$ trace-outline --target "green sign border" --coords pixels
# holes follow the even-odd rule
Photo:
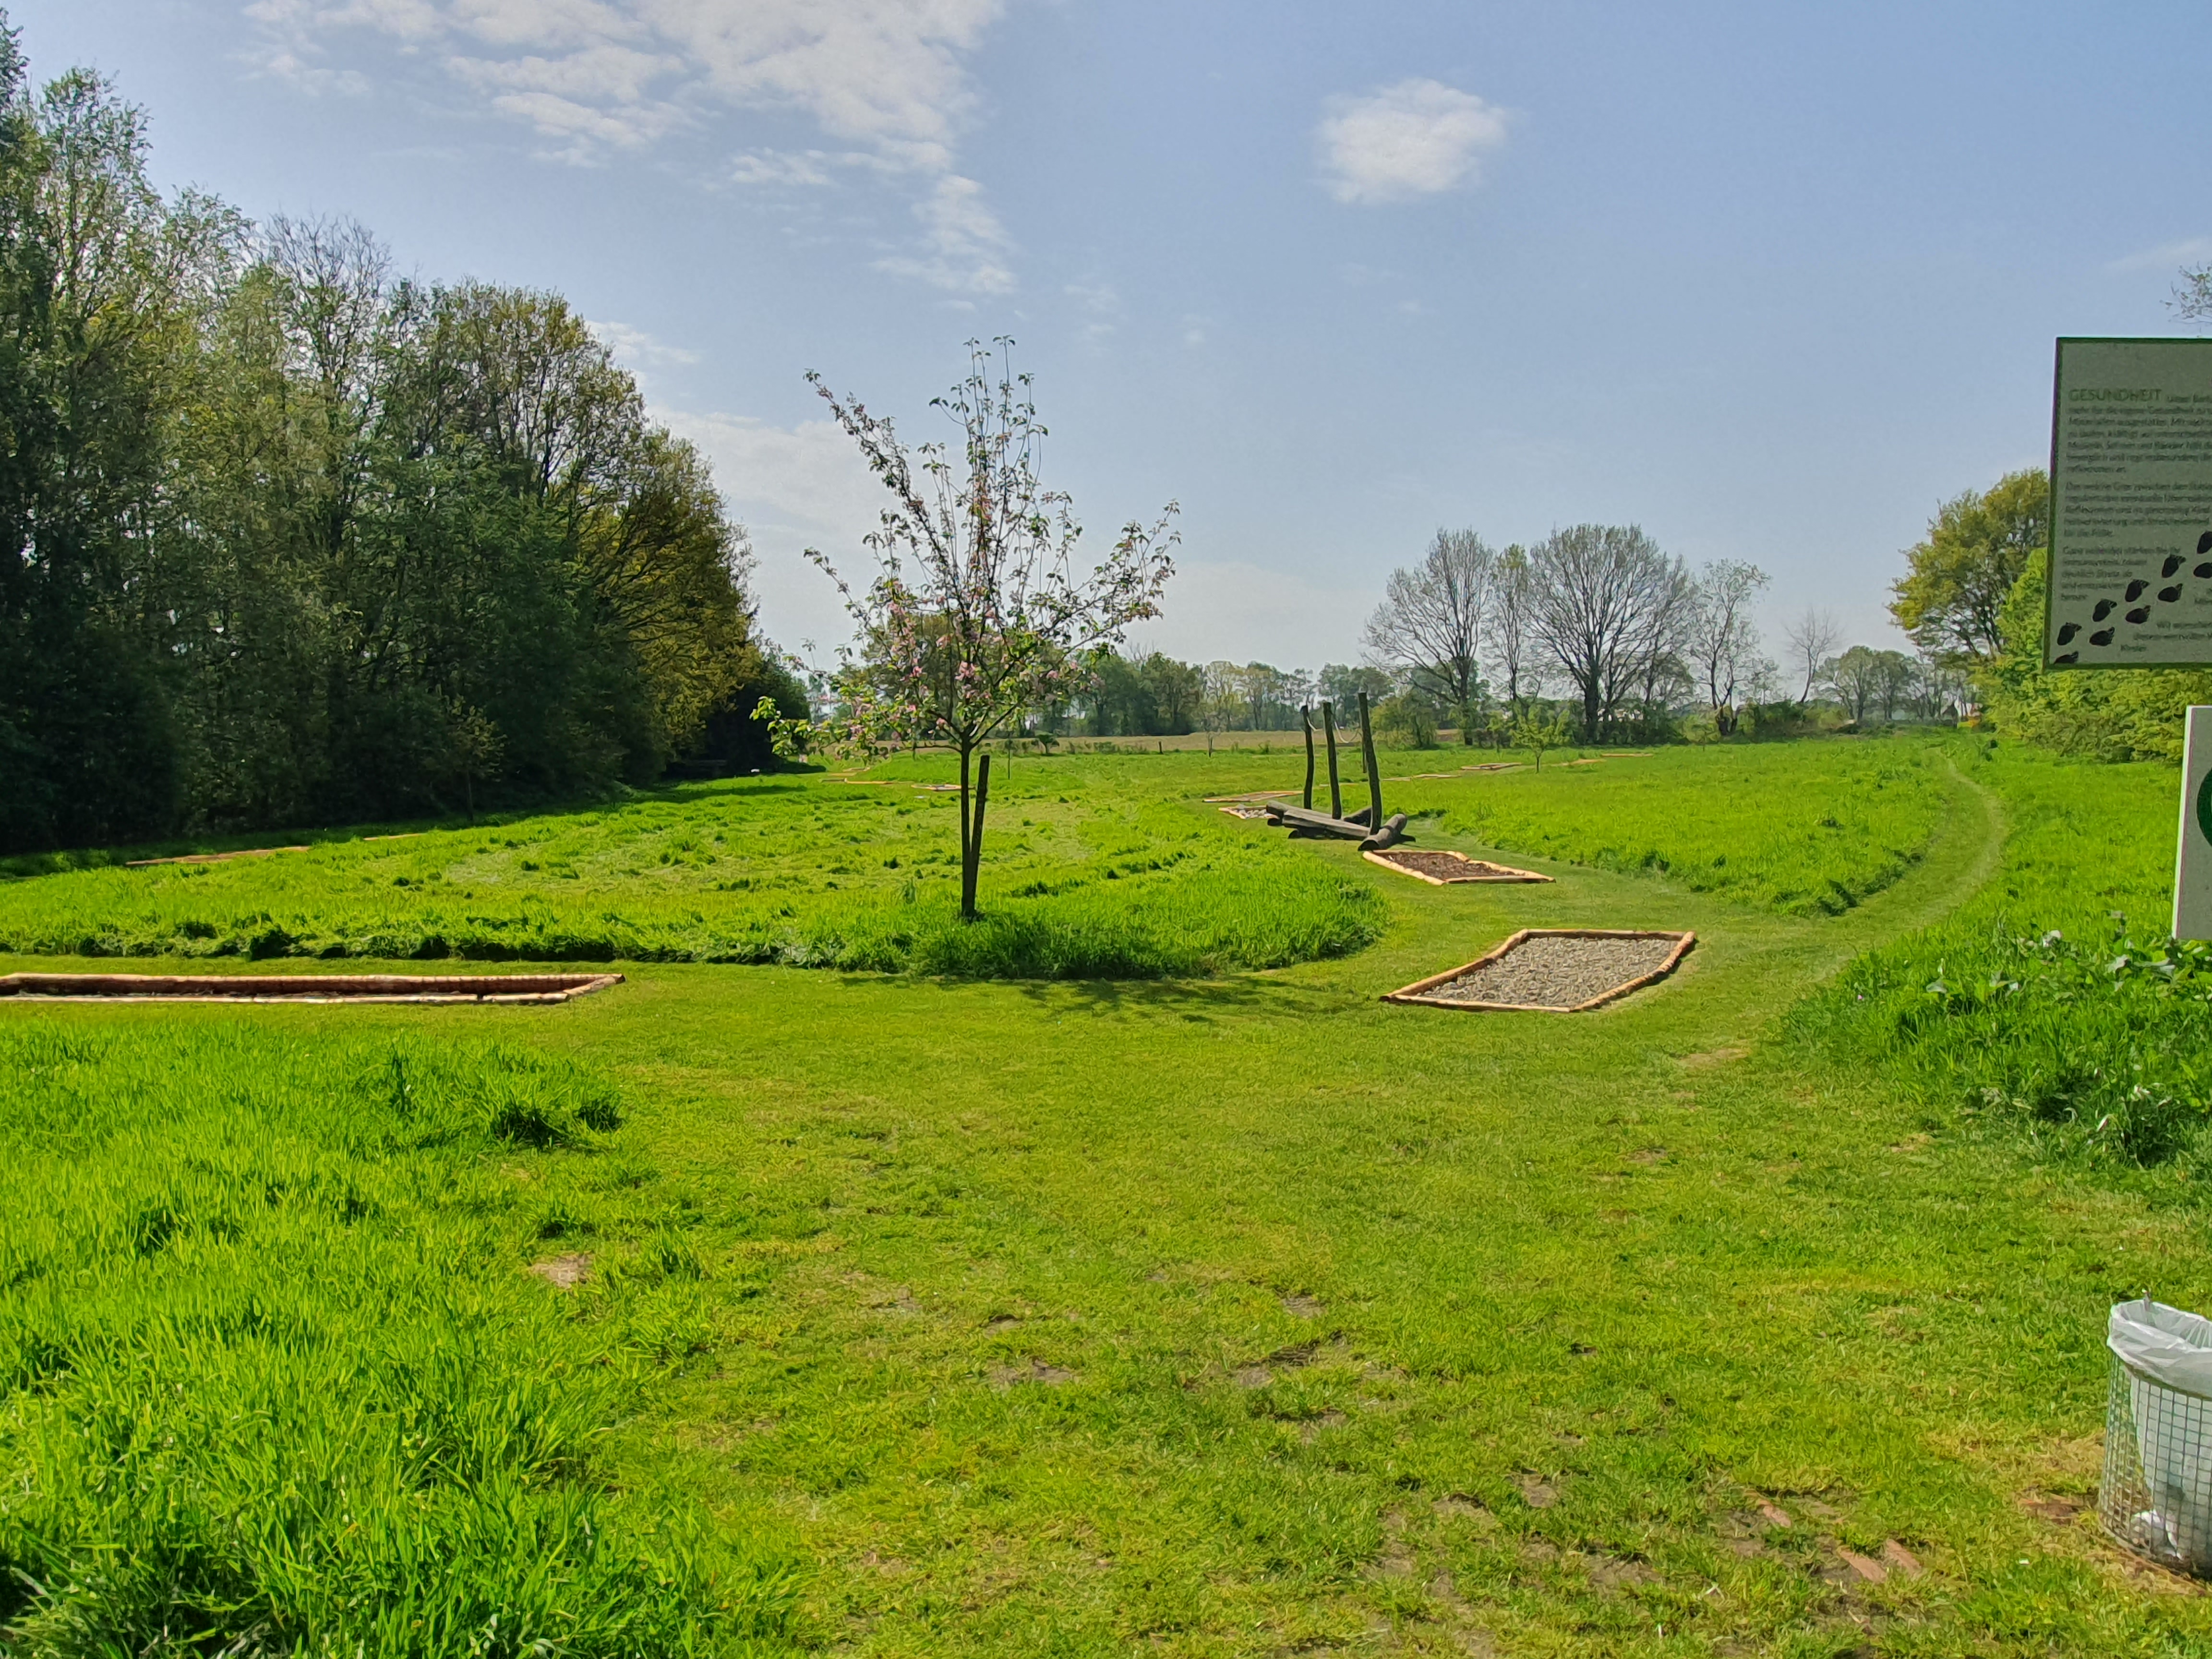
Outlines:
[[[2055,343],[2049,480],[2051,491],[2048,545],[2046,550],[2046,588],[2043,667],[2046,672],[2061,672],[2143,669],[2194,669],[2212,667],[2212,646],[2206,657],[2169,660],[2134,659],[2125,662],[2059,664],[2055,661],[2055,624],[2056,567],[2063,485],[2058,460],[2059,421],[2063,405],[2065,349],[2069,344],[2154,345],[2212,349],[2212,337],[2057,337]],[[2208,472],[2212,472],[2212,453],[2204,457]]]

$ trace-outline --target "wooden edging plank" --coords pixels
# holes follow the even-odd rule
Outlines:
[[[1523,928],[1474,961],[1423,979],[1380,997],[1384,1002],[1469,1012],[1538,1012],[1570,1013],[1592,1011],[1668,976],[1696,943],[1695,932],[1635,929]],[[1657,967],[1633,980],[1609,988],[1580,1004],[1567,1006],[1480,1002],[1438,998],[1423,994],[1438,985],[1449,983],[1498,958],[1532,937],[1616,939],[1673,939],[1674,946]]]
[[[372,1002],[556,1004],[622,983],[622,974],[391,975],[163,975],[20,973],[0,976],[0,996],[33,1000],[234,1003],[301,1001],[326,1004]]]

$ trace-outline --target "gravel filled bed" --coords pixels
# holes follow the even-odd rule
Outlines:
[[[1549,879],[1535,873],[1474,859],[1448,851],[1409,848],[1400,847],[1376,853],[1374,858],[1402,869],[1446,882],[1485,880],[1498,881],[1542,881]]]
[[[1443,1001],[1496,1003],[1519,1006],[1571,1008],[1660,969],[1676,948],[1680,937],[1595,938],[1538,934],[1527,939],[1503,956],[1485,963],[1461,977],[1421,992],[1421,996]]]

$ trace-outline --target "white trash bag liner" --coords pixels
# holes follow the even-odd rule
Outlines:
[[[2163,1563],[2199,1574],[2212,1574],[2212,1320],[2146,1298],[2112,1308],[2106,1340],[2114,1358],[2100,1515],[2108,1530],[2128,1547]]]

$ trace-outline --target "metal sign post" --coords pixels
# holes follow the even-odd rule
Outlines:
[[[2177,939],[2212,939],[2212,707],[2195,706],[2188,709],[2180,806],[2172,926]]]

